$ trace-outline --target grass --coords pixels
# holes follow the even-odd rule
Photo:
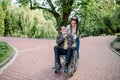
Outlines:
[[[13,51],[12,47],[11,47],[5,42],[0,42],[0,63],[1,63],[7,59],[12,55]]]
[[[120,37],[117,37],[113,42],[111,46],[113,49],[120,53]]]

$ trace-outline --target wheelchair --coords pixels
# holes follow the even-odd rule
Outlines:
[[[69,76],[73,76],[73,73],[77,70],[78,58],[78,52],[75,50],[73,50],[73,55],[72,55],[70,63],[68,67],[69,70],[68,73]],[[60,56],[63,60],[62,66],[61,70],[54,70],[55,73],[64,72],[63,69],[63,64],[65,64],[67,55],[60,55]],[[55,64],[56,64],[56,63],[55,62]]]

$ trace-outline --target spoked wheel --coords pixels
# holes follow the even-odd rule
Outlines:
[[[74,66],[75,68],[74,63],[74,57],[72,57],[71,62],[69,66],[69,70],[68,74],[70,77],[73,76],[74,70],[75,69]]]
[[[78,58],[77,51],[75,51],[74,60],[74,70],[76,71],[77,70]]]
[[[78,60],[77,56],[77,52],[74,52],[73,56],[71,60],[71,62],[69,68],[69,76],[73,76],[74,73],[77,69]]]

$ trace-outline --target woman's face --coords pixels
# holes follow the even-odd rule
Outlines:
[[[77,26],[76,21],[71,21],[71,23],[72,27],[76,27]]]

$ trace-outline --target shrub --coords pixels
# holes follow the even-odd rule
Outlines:
[[[13,55],[13,51],[12,47],[11,47],[5,42],[0,42],[0,63],[4,61],[10,57],[11,57],[12,53]]]
[[[0,7],[0,36],[4,34],[4,12],[1,6]]]
[[[57,33],[56,29],[55,28],[55,24],[54,26],[53,21],[49,20],[46,20],[43,15],[43,11],[41,10],[30,10],[26,8],[25,9],[21,8],[13,8],[9,9],[6,13],[7,17],[6,15],[5,23],[6,21],[5,28],[5,35],[8,36],[26,37],[45,38],[52,38],[56,37]]]

